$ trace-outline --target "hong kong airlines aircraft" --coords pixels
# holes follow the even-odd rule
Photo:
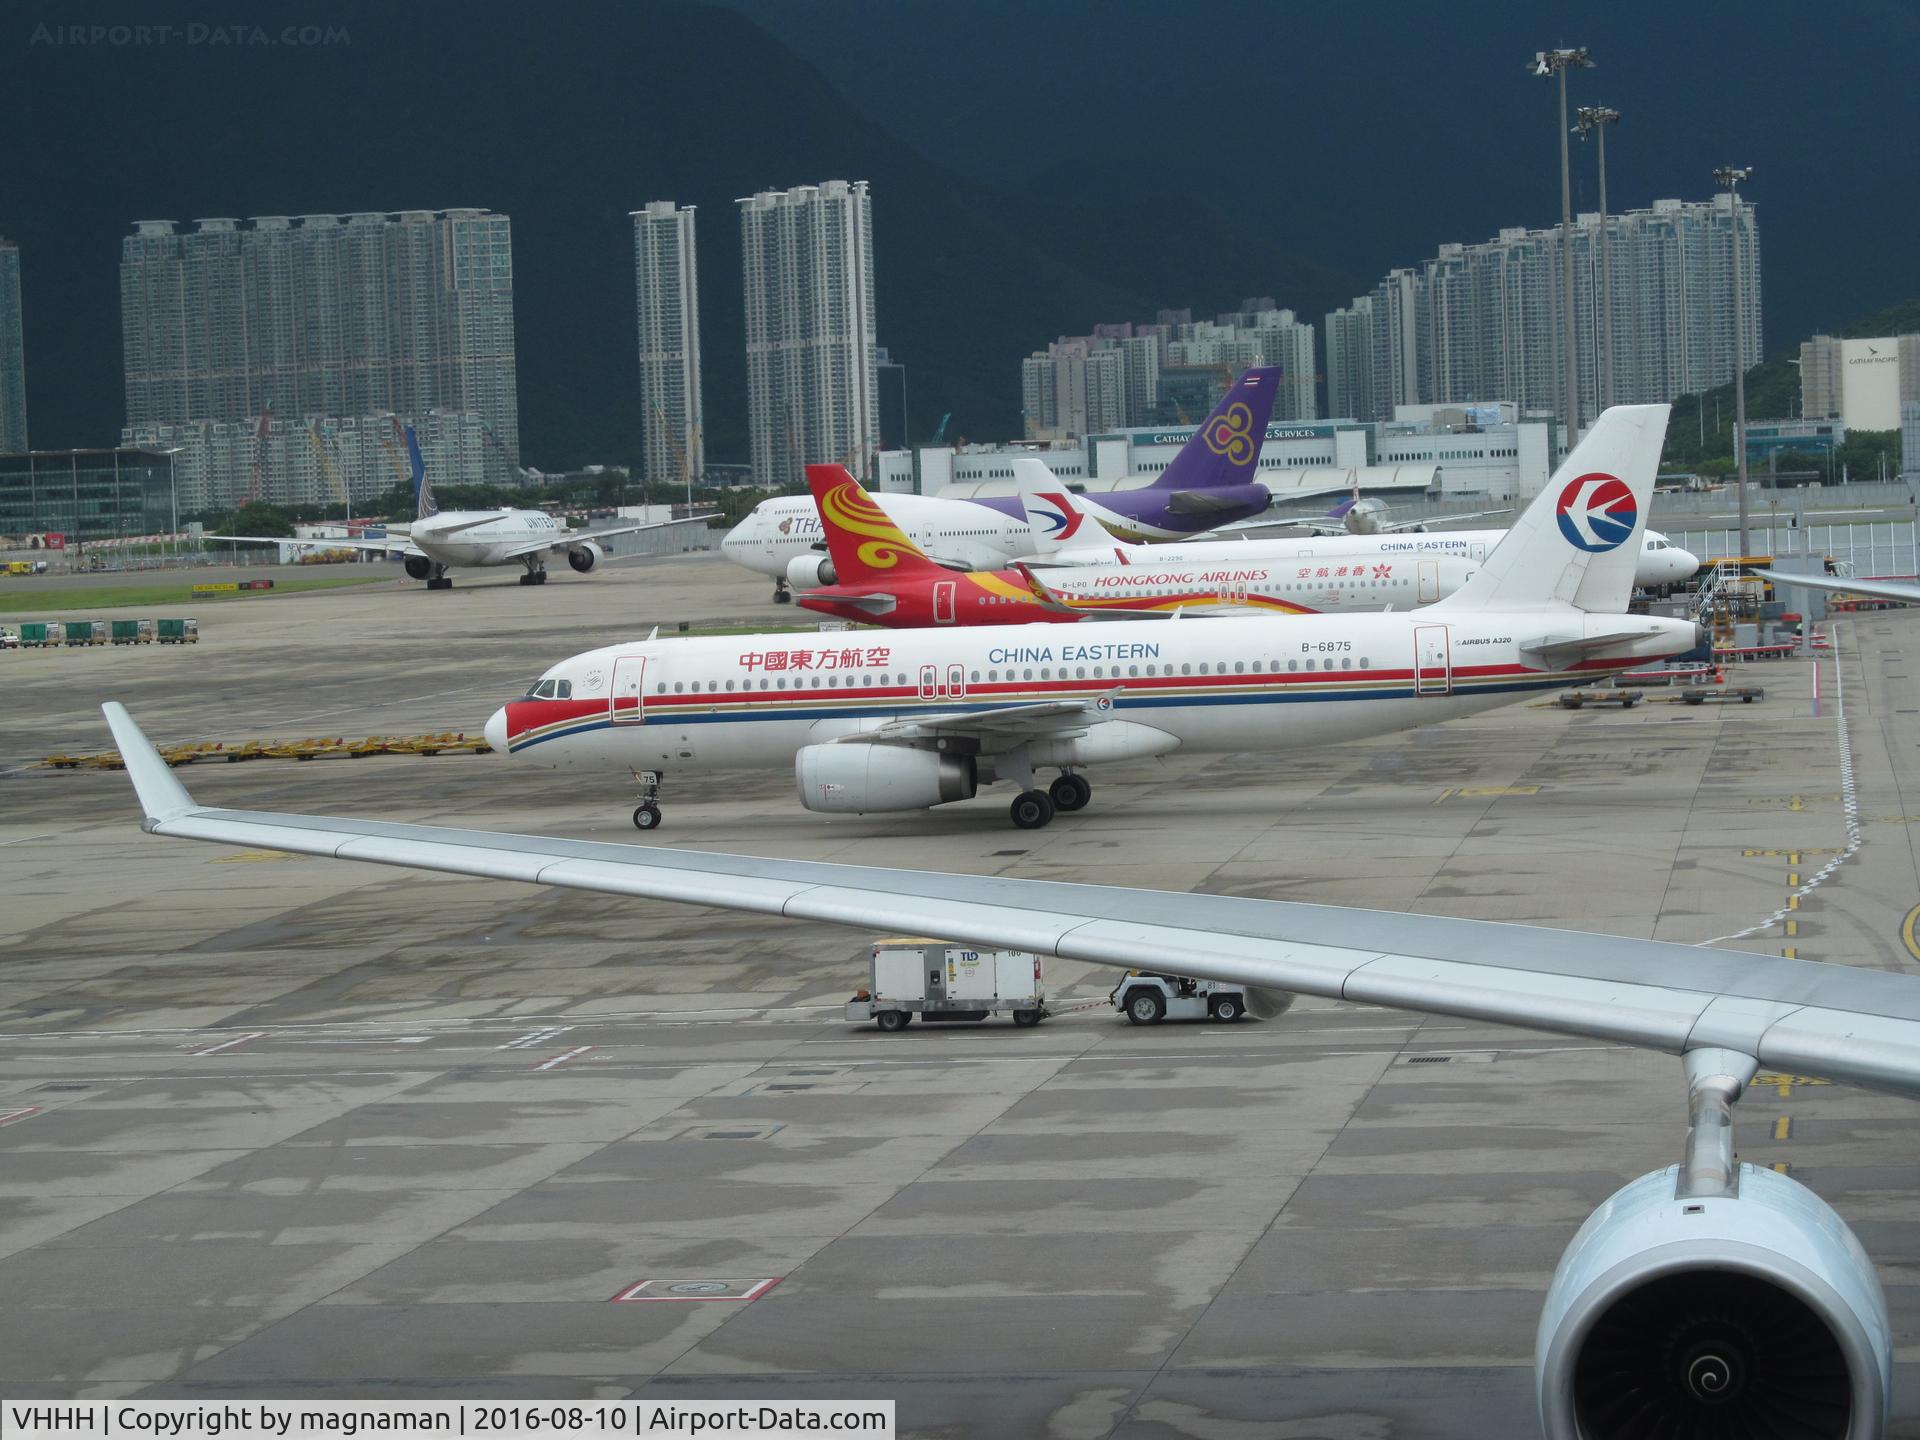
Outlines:
[[[1695,647],[1700,631],[1690,622],[1624,614],[1669,407],[1639,406],[1607,410],[1515,527],[1459,591],[1437,605],[1409,613],[1174,621],[1151,627],[1088,622],[1054,640],[1023,625],[899,631],[885,637],[769,635],[640,640],[596,649],[562,662],[488,720],[484,732],[496,752],[555,768],[692,772],[793,765],[803,806],[831,814],[908,811],[971,798],[982,784],[1011,779],[1020,789],[1010,808],[1015,825],[1033,829],[1089,801],[1083,767],[1186,750],[1243,753],[1365,737],[1458,717]],[[644,830],[659,824],[655,776],[633,819]],[[1041,769],[1061,772],[1044,791],[1034,778]]]
[[[797,604],[822,613],[890,628],[1080,621],[1097,617],[1154,618],[1179,613],[1328,614],[1406,609],[1438,600],[1463,584],[1475,565],[1454,556],[1411,557],[1317,565],[1238,562],[1230,554],[1204,563],[1155,564],[1150,553],[1135,565],[1052,569],[1042,577],[1024,568],[955,572],[928,559],[841,465],[812,465],[806,469],[838,583],[795,595]]]
[[[1101,493],[1099,504],[1109,526],[1129,540],[1177,538],[1263,513],[1271,495],[1255,476],[1280,373],[1274,366],[1247,369],[1160,475],[1146,486]],[[1030,553],[1029,532],[1020,495],[993,496],[974,499],[882,494],[874,500],[928,556],[951,567],[978,569],[1007,564]],[[721,549],[730,560],[775,579],[775,601],[786,602],[790,591],[834,584],[841,578],[825,552],[819,517],[811,497],[791,496],[766,499],[724,538]]]
[[[1229,559],[1316,566],[1360,559],[1449,556],[1478,561],[1508,532],[1497,529],[1452,530],[1416,533],[1334,533],[1317,536],[1256,537],[1239,532],[1233,538],[1195,539],[1145,546],[1130,544],[1105,521],[1096,504],[1049,483],[1038,461],[1015,459],[1013,468],[1029,467],[1023,499],[1030,524],[1032,556],[1043,565],[1107,566],[1195,561],[1219,563]],[[1649,529],[1639,537],[1633,583],[1638,589],[1661,589],[1685,582],[1701,568],[1698,557]]]
[[[572,570],[585,574],[606,554],[600,542],[611,537],[658,528],[676,521],[654,522],[587,531],[571,531],[563,520],[538,510],[507,508],[473,512],[442,512],[436,503],[413,426],[403,428],[416,503],[417,520],[403,530],[397,528],[384,538],[354,537],[311,542],[318,548],[360,550],[401,556],[408,576],[426,582],[428,590],[452,588],[453,580],[445,575],[448,568],[522,566],[521,585],[540,585],[547,580],[547,560],[565,557]],[[205,539],[251,543],[288,544],[272,537],[209,535]]]

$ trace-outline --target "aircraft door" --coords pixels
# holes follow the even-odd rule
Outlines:
[[[1439,599],[1439,562],[1435,560],[1419,560],[1418,565],[1417,594],[1419,604],[1433,603]]]
[[[1470,545],[1471,558],[1477,561],[1486,559],[1487,547],[1485,541],[1472,541]]]
[[[933,582],[933,623],[949,625],[955,623],[955,598],[956,582],[947,580]]]
[[[963,698],[966,692],[964,669],[959,665],[949,665],[947,671],[946,692],[948,697],[954,699]]]
[[[644,656],[617,656],[613,665],[610,692],[610,723],[615,725],[644,723],[644,684],[647,662]]]
[[[1424,625],[1414,627],[1415,661],[1415,691],[1418,696],[1450,694],[1450,651],[1447,627],[1443,625]]]
[[[938,698],[940,689],[939,667],[933,665],[924,665],[920,667],[919,684],[920,699],[927,700]]]

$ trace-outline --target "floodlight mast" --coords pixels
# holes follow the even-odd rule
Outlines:
[[[1560,158],[1561,162],[1563,317],[1566,350],[1565,419],[1567,428],[1565,440],[1570,450],[1579,433],[1579,411],[1572,244],[1572,230],[1566,72],[1571,68],[1593,68],[1593,62],[1587,48],[1556,48],[1537,52],[1529,71],[1539,78],[1558,77]]]
[[[1735,426],[1735,443],[1738,483],[1738,515],[1740,554],[1743,558],[1750,554],[1749,530],[1748,458],[1745,432],[1746,418],[1744,382],[1743,311],[1741,276],[1741,234],[1738,186],[1750,178],[1753,169],[1749,167],[1717,167],[1713,172],[1714,182],[1728,191],[1731,201],[1730,230],[1734,384],[1736,405]]]
[[[1602,279],[1602,309],[1600,331],[1598,390],[1598,408],[1603,410],[1616,402],[1614,383],[1614,342],[1611,273],[1609,251],[1605,140],[1607,127],[1618,122],[1621,117],[1619,110],[1603,106],[1582,106],[1577,111],[1577,127],[1583,139],[1590,133],[1598,136],[1599,206],[1600,211],[1599,262]]]

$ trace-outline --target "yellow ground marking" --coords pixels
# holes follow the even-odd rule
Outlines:
[[[1841,801],[1843,797],[1838,794],[1808,795],[1793,794],[1788,796],[1752,797],[1748,801],[1750,808],[1771,808],[1782,807],[1795,812],[1804,811],[1809,805]]]
[[[1906,949],[1915,959],[1920,960],[1920,937],[1916,937],[1916,925],[1920,920],[1920,905],[1915,905],[1906,915],[1901,923],[1900,934]]]
[[[219,857],[208,862],[217,864],[238,863],[254,863],[288,861],[299,857],[281,852],[257,851],[246,851]]]
[[[1797,938],[1798,932],[1798,920],[1790,918],[1785,921],[1785,934],[1790,938]]]
[[[1837,848],[1812,848],[1803,850],[1751,849],[1743,850],[1742,855],[1747,858],[1771,858],[1786,857],[1791,864],[1800,864],[1802,855],[1827,855],[1843,853]]]
[[[1797,959],[1797,947],[1788,946],[1783,948],[1782,952],[1783,958]]]
[[[1788,884],[1793,887],[1798,887],[1801,883],[1801,874],[1797,871],[1789,871]]]
[[[1783,1115],[1776,1119],[1773,1131],[1773,1139],[1777,1141],[1784,1141],[1790,1139],[1791,1129],[1791,1117]]]
[[[1788,899],[1786,908],[1790,911],[1795,911],[1799,908],[1800,900],[1800,896],[1796,895],[1790,895]]]
[[[1749,1084],[1754,1087],[1773,1087],[1781,1098],[1789,1098],[1794,1087],[1827,1086],[1830,1082],[1821,1078],[1769,1072],[1759,1072]]]
[[[1487,787],[1460,787],[1446,790],[1432,803],[1436,805],[1450,798],[1489,798],[1537,795],[1542,787],[1535,785]]]
[[[1778,1173],[1784,1175],[1788,1174],[1790,1170],[1790,1166],[1788,1162],[1780,1161],[1772,1164],[1769,1168]]]

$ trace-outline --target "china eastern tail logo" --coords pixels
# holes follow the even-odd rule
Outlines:
[[[1045,507],[1036,509],[1037,516],[1044,521],[1048,528],[1048,532],[1053,538],[1064,540],[1073,536],[1081,524],[1083,517],[1071,504],[1063,493],[1041,492],[1033,497]]]
[[[1580,550],[1597,554],[1613,551],[1630,538],[1638,519],[1637,506],[1629,486],[1619,478],[1602,472],[1593,472],[1579,477],[1568,483],[1561,493],[1556,508],[1558,526],[1566,540]]]

